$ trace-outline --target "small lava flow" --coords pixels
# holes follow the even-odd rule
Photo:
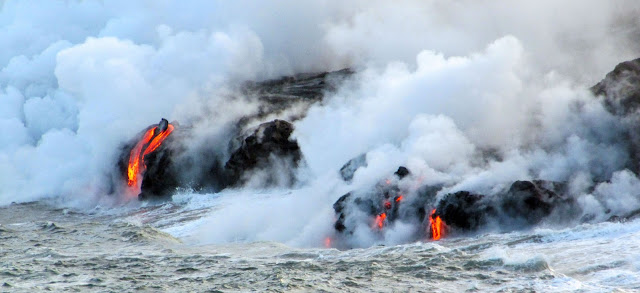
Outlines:
[[[162,119],[158,126],[148,129],[130,152],[127,169],[127,183],[129,187],[139,189],[141,182],[140,175],[144,173],[146,169],[145,156],[155,151],[162,143],[174,130],[174,126],[164,119]]]

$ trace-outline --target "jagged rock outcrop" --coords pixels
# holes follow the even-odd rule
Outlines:
[[[399,223],[413,227],[411,239],[416,240],[423,239],[430,230],[426,227],[429,222],[428,218],[434,210],[436,196],[441,189],[442,185],[432,186],[426,185],[416,188],[411,182],[417,178],[411,178],[411,173],[408,168],[401,166],[394,173],[382,179],[371,190],[355,190],[340,197],[333,206],[336,217],[334,224],[336,232],[335,244],[340,247],[350,247],[348,238],[355,232],[357,227],[368,227],[381,236],[386,229]]]
[[[192,129],[188,127],[176,127],[158,148],[143,156],[144,169],[141,173],[141,199],[164,197],[173,194],[177,188],[187,188],[209,192],[213,192],[248,181],[255,171],[270,169],[262,174],[264,184],[281,184],[283,180],[290,184],[295,181],[295,170],[302,161],[302,154],[296,142],[289,138],[294,129],[291,123],[281,119],[277,119],[265,122],[266,118],[282,116],[294,120],[301,118],[312,104],[322,100],[325,93],[336,90],[338,84],[345,81],[353,72],[348,69],[338,71],[315,74],[302,74],[259,82],[246,82],[239,93],[251,102],[258,102],[260,106],[256,112],[243,117],[228,127],[228,137],[233,138],[229,143],[230,150],[213,149],[208,145],[204,144],[195,150],[193,146],[184,145],[190,141]],[[142,138],[145,132],[154,127],[163,128],[167,121],[163,119],[159,124],[150,126],[122,147],[115,178],[115,186],[127,181],[127,169],[131,152]],[[250,124],[259,126],[251,128]]]
[[[349,182],[352,180],[355,173],[359,168],[367,166],[366,155],[362,154],[357,157],[350,160],[340,168],[339,173],[341,177],[344,181]]]
[[[195,155],[186,153],[186,147],[180,143],[188,140],[190,129],[186,128],[176,127],[156,149],[144,155],[144,150],[152,143],[153,139],[143,144],[143,151],[139,153],[140,158],[139,171],[140,199],[158,198],[170,195],[178,188],[187,188],[211,192],[215,192],[227,187],[243,183],[252,172],[261,169],[272,169],[266,173],[275,176],[264,179],[264,183],[268,185],[280,183],[283,175],[287,176],[290,183],[294,182],[294,171],[303,158],[297,143],[289,138],[294,129],[291,123],[281,120],[275,120],[260,125],[248,135],[242,137],[241,143],[234,148],[230,157],[224,165],[220,163],[222,159],[222,151],[211,149],[202,149]],[[160,128],[160,124],[150,126],[123,148],[118,165],[121,176],[118,177],[121,182],[127,182],[128,170],[133,150],[148,130],[156,127]],[[129,188],[136,188],[137,182]]]
[[[294,171],[298,166],[302,158],[302,154],[296,141],[291,139],[290,136],[294,129],[293,125],[285,120],[276,120],[259,125],[251,134],[242,139],[240,144],[225,164],[225,169],[232,184],[237,184],[247,179],[242,176],[255,169],[272,169],[268,174],[267,182],[274,182],[278,181],[283,173],[291,184],[294,179]],[[286,168],[279,168],[273,169],[273,167],[278,164]],[[274,162],[274,160],[279,160],[282,162]]]
[[[445,195],[441,201],[437,204],[436,215],[440,215],[445,223],[450,227],[466,231],[470,231],[475,230],[487,224],[489,220],[496,217],[497,212],[486,196],[465,191],[460,191]]]
[[[256,113],[251,114],[244,117],[238,121],[237,125],[239,129],[243,129],[248,125],[258,121],[264,121],[265,117],[276,115],[280,119],[293,122],[302,118],[306,115],[306,111],[314,104],[321,101],[326,94],[336,91],[339,85],[345,82],[354,72],[350,69],[343,69],[338,71],[320,73],[316,74],[300,74],[292,76],[286,76],[281,78],[259,82],[248,82],[244,84],[241,90],[242,95],[249,98],[250,101],[259,103],[259,107]],[[286,111],[294,108],[298,110],[293,112]]]
[[[508,185],[501,191],[488,195],[481,194],[468,189],[442,195],[443,186],[423,186],[415,190],[403,190],[408,184],[397,184],[404,178],[411,175],[408,169],[401,167],[390,177],[384,178],[375,186],[370,189],[354,190],[340,197],[333,206],[336,217],[334,225],[338,237],[346,237],[355,231],[357,226],[369,226],[374,232],[395,225],[399,219],[404,223],[418,223],[417,237],[429,230],[435,218],[439,217],[445,222],[449,233],[462,233],[475,231],[488,227],[502,231],[527,228],[544,223],[564,223],[568,221],[588,221],[589,217],[584,216],[580,206],[570,193],[566,183],[543,180],[519,180]],[[638,126],[640,122],[640,59],[621,63],[600,82],[591,88],[592,92],[601,99],[605,107],[617,119],[612,119],[611,130],[604,134],[596,131],[597,141],[613,145],[628,152],[628,162],[623,166],[640,175],[640,133]],[[360,168],[367,166],[365,154],[348,161],[339,171],[343,181],[351,182],[355,173]],[[623,215],[612,215],[609,220],[618,221],[638,217],[640,211],[636,210]],[[610,171],[594,174],[594,184],[608,180],[611,175]]]
[[[350,192],[342,196],[334,203],[333,207],[336,214],[336,219],[334,226],[337,231],[351,233],[353,228],[359,223],[367,223],[380,229],[386,225],[400,219],[408,221],[422,221],[417,219],[423,218],[425,213],[423,209],[413,209],[413,207],[418,207],[420,204],[407,203],[407,197],[405,191],[399,187],[398,182],[408,175],[408,170],[404,167],[400,167],[391,177],[384,179],[371,190]],[[352,217],[353,214],[366,215],[364,218]],[[433,193],[423,197],[432,197],[436,194]],[[377,216],[379,222],[375,221]],[[415,197],[412,201],[416,201]]]
[[[591,88],[592,92],[596,95],[604,97],[605,104],[608,110],[614,114],[620,116],[625,116],[632,113],[636,113],[640,105],[640,58],[624,62],[617,65],[612,72],[608,73],[604,79]]]
[[[390,179],[381,180],[372,191],[353,191],[342,196],[333,205],[336,216],[334,227],[337,232],[344,235],[352,233],[357,225],[368,225],[374,230],[382,230],[400,220],[405,223],[412,223],[417,226],[416,237],[424,237],[430,223],[428,216],[441,218],[452,233],[474,231],[490,226],[505,231],[530,227],[547,219],[551,219],[556,222],[580,217],[581,212],[574,199],[566,195],[566,187],[563,183],[541,180],[513,182],[505,191],[489,196],[468,191],[461,191],[445,194],[437,201],[437,194],[442,190],[443,186],[423,186],[415,190],[403,190],[398,183],[411,173],[406,167],[400,167]]]

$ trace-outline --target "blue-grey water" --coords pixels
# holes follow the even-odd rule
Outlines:
[[[586,224],[563,229],[538,229],[509,233],[490,233],[445,238],[440,241],[423,241],[392,246],[374,246],[367,248],[344,250],[321,247],[295,247],[277,242],[243,241],[209,244],[193,240],[195,223],[217,211],[213,207],[189,205],[190,199],[135,207],[97,208],[89,210],[63,209],[50,202],[34,202],[0,207],[0,292],[17,292],[59,291],[64,292],[241,292],[258,291],[285,292],[557,292],[634,292],[640,289],[640,222]]]

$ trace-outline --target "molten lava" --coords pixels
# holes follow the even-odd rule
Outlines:
[[[127,169],[127,184],[131,187],[137,186],[138,182],[138,175],[142,174],[146,168],[144,161],[144,157],[148,154],[156,150],[171,133],[174,129],[174,125],[168,124],[167,128],[157,133],[155,132],[159,129],[157,126],[146,131],[142,138],[130,152],[129,161]]]
[[[395,200],[397,202],[401,202],[399,201],[403,200],[403,195],[399,195]]]
[[[167,129],[159,133],[151,142],[145,150],[143,154],[143,159],[145,154],[146,155],[156,150],[161,144],[169,135],[174,130],[174,126],[170,124],[167,127]]]
[[[433,240],[438,240],[443,236],[446,225],[445,225],[444,221],[441,220],[440,216],[435,216],[436,209],[433,209],[429,217],[430,226],[431,230],[431,235]]]
[[[331,237],[326,237],[324,241],[324,244],[325,248],[331,248],[332,242],[332,241]]]
[[[379,229],[382,229],[384,225],[384,222],[387,216],[386,217],[386,213],[382,213],[377,216],[376,215],[375,224]]]

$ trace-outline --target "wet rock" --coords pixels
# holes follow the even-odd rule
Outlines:
[[[339,172],[341,177],[344,181],[349,182],[352,180],[355,173],[359,168],[368,166],[367,165],[366,156],[366,154],[362,154],[357,157],[350,160],[344,165],[340,168]]]
[[[409,171],[406,167],[402,166],[400,166],[396,172],[394,174],[400,178],[401,179],[402,179],[411,173]]]
[[[592,92],[597,95],[604,97],[605,104],[611,113],[621,116],[636,112],[640,106],[640,58],[634,60],[623,62],[617,65],[612,72],[608,73],[604,79],[591,88]]]
[[[344,82],[345,79],[354,74],[353,70],[348,68],[330,72],[300,74],[292,76],[286,76],[281,78],[259,82],[247,82],[244,87],[246,93],[256,93],[264,99],[271,99],[271,101],[281,101],[287,99],[296,99],[300,98],[310,100],[322,98],[325,92],[330,91],[335,91],[340,83]]]
[[[160,198],[173,194],[179,188],[188,188],[196,191],[215,192],[232,185],[240,184],[247,180],[253,170],[274,168],[273,163],[281,164],[274,169],[278,171],[272,178],[266,178],[266,184],[285,179],[276,177],[287,177],[286,181],[293,182],[295,167],[300,163],[302,155],[296,142],[289,139],[293,126],[282,119],[261,124],[244,136],[248,125],[258,124],[268,117],[281,116],[293,120],[302,118],[311,105],[321,100],[325,93],[336,90],[337,86],[354,73],[350,69],[314,74],[302,74],[266,81],[245,83],[239,91],[243,98],[260,105],[256,112],[241,118],[228,127],[228,137],[239,137],[238,143],[214,143],[220,145],[231,145],[229,158],[223,158],[224,147],[216,149],[206,144],[197,149],[183,144],[190,140],[191,132],[190,127],[176,127],[174,131],[159,148],[145,156],[146,169],[142,176],[140,199]],[[142,136],[144,131],[122,146],[112,186],[113,193],[127,178],[127,167],[130,153]],[[164,119],[158,124],[152,125],[147,128],[158,127],[159,131],[166,129],[169,123]],[[293,108],[297,111],[287,111]]]
[[[628,160],[625,166],[621,166],[620,169],[625,168],[632,170],[636,175],[640,174],[640,134],[637,130],[637,126],[640,122],[640,58],[624,62],[617,65],[612,72],[608,73],[604,79],[591,88],[592,92],[601,98],[606,109],[618,118],[615,125],[609,126],[606,133],[608,136],[600,137],[600,143],[605,142],[626,149]],[[601,178],[596,178],[597,181],[604,181],[610,179],[606,176]]]
[[[409,170],[404,167],[400,167],[397,172],[380,182],[370,190],[359,190],[350,192],[340,197],[333,205],[336,217],[334,228],[339,232],[345,232],[350,233],[359,224],[371,225],[378,216],[384,214],[384,219],[383,226],[393,225],[394,222],[400,220],[406,223],[412,223],[417,226],[425,220],[427,214],[425,206],[431,206],[437,193],[441,188],[441,186],[424,186],[416,190],[404,190],[397,184],[398,180],[409,174]],[[373,226],[374,229],[379,229],[380,227]]]
[[[346,81],[355,72],[350,69],[343,69],[338,71],[309,74],[300,74],[292,76],[287,76],[276,79],[259,82],[246,82],[243,86],[241,91],[243,96],[248,97],[251,102],[258,102],[259,106],[257,112],[244,117],[237,123],[240,129],[256,121],[264,121],[269,116],[277,115],[281,119],[287,120],[292,122],[302,118],[306,115],[306,111],[315,103],[321,101],[324,96],[328,93],[336,91],[339,85]],[[299,110],[292,113],[287,113],[286,109],[292,109],[293,107]]]
[[[512,184],[507,192],[499,197],[501,210],[504,216],[515,220],[515,224],[526,225],[533,225],[538,223],[543,219],[551,214],[554,209],[559,208],[569,208],[575,203],[569,198],[562,195],[565,191],[564,184],[556,182],[538,180],[536,181],[517,181]]]
[[[178,179],[179,173],[173,162],[175,137],[181,135],[182,130],[178,128],[174,128],[172,132],[160,145],[157,149],[143,156],[144,151],[149,147],[149,143],[142,145],[140,152],[140,161],[139,166],[141,173],[137,176],[137,180],[142,180],[142,187],[143,193],[152,194],[159,196],[165,196],[169,191],[174,190],[179,186]],[[166,119],[162,119],[158,124],[151,125],[146,128],[135,137],[122,147],[118,166],[121,176],[118,176],[117,180],[126,184],[128,180],[128,167],[130,158],[132,151],[150,129],[156,128],[154,138],[162,131],[166,130],[169,124]],[[135,188],[136,183],[130,188]]]
[[[458,191],[458,192],[447,194],[443,198],[438,204],[435,215],[439,215],[446,224],[454,229],[467,230],[475,230],[487,224],[488,220],[496,216],[496,210],[487,199],[484,195],[472,193],[467,191]]]
[[[267,169],[273,166],[275,160],[283,160],[289,163],[283,164],[287,169],[273,170],[276,172],[286,173],[293,183],[294,172],[302,157],[302,154],[296,141],[291,139],[290,136],[294,129],[293,125],[286,121],[276,119],[276,120],[259,125],[251,134],[242,139],[242,143],[233,153],[225,165],[225,169],[228,173],[233,184],[243,181],[242,175],[250,171],[257,169]],[[277,178],[271,178],[267,181],[277,181]]]
[[[640,209],[635,209],[635,210],[625,213],[621,215],[612,215],[606,220],[609,222],[625,222],[636,219],[640,216]],[[608,209],[606,212],[607,214],[611,213],[611,210]]]
[[[229,186],[242,183],[254,170],[271,168],[280,175],[287,174],[289,181],[293,182],[294,172],[302,157],[298,144],[289,138],[294,128],[291,123],[281,120],[275,120],[260,125],[243,138],[226,163],[221,165],[221,152],[217,150],[204,148],[196,151],[187,152],[182,142],[189,140],[190,128],[175,127],[173,131],[156,150],[145,155],[141,165],[146,166],[140,175],[142,179],[139,199],[161,198],[171,195],[179,188],[188,188],[198,191],[216,192]],[[132,150],[147,130],[156,127],[168,127],[162,120],[159,124],[150,126],[124,147],[118,166],[120,171],[119,182],[126,182],[129,159]],[[290,163],[281,165],[273,165],[275,160],[283,160]],[[286,167],[282,170],[274,170],[282,166]]]
[[[543,220],[553,216],[556,222],[580,217],[579,209],[573,199],[565,195],[566,187],[564,183],[540,180],[532,181],[516,181],[504,192],[496,194],[491,197],[466,191],[462,191],[445,195],[438,205],[436,214],[441,216],[448,226],[458,230],[468,231],[476,230],[491,223],[498,225],[501,231],[508,231],[527,227],[537,224]]]
[[[339,232],[343,232],[348,229],[350,233],[353,227],[353,223],[346,223],[346,216],[350,213],[356,212],[356,210],[370,216],[374,217],[378,214],[381,213],[384,208],[376,204],[373,198],[355,196],[350,192],[340,197],[334,204],[333,207],[337,217],[333,227]]]
[[[546,219],[552,219],[556,224],[566,220],[577,220],[582,214],[574,199],[566,195],[567,189],[564,183],[540,180],[514,182],[505,191],[491,196],[487,196],[469,191],[462,191],[446,194],[436,203],[436,195],[442,190],[443,186],[423,186],[415,191],[402,190],[394,181],[384,180],[371,191],[354,191],[340,197],[333,205],[336,215],[335,230],[342,233],[350,233],[356,225],[372,223],[375,218],[383,213],[386,215],[384,226],[392,225],[396,221],[400,220],[404,223],[412,223],[416,228],[416,239],[423,237],[422,233],[428,230],[429,221],[427,217],[434,211],[434,216],[440,216],[452,233],[469,232],[491,226],[503,231],[525,228],[537,224]],[[404,173],[400,167],[400,171],[393,174],[398,177]],[[380,227],[371,226],[374,230]]]
[[[538,186],[532,182],[528,181],[516,181],[511,186],[509,190],[505,195],[501,203],[501,208],[505,215],[514,218],[519,218],[523,219],[530,224],[534,224],[540,221],[543,217],[548,216],[551,212],[552,206],[550,202],[553,198],[558,196],[555,193],[545,188]]]
[[[139,199],[146,199],[154,197],[164,197],[168,196],[178,188],[181,186],[179,179],[180,175],[177,167],[172,160],[172,151],[168,148],[165,147],[160,150],[150,154],[146,158],[147,169],[142,176],[141,193],[138,195]]]
[[[337,218],[334,224],[334,228],[339,232],[343,232],[346,228],[345,224],[344,223],[345,219],[345,215],[344,211],[346,207],[347,202],[346,204],[347,199],[351,196],[351,193],[347,193],[339,198],[333,205],[334,212],[336,213],[337,217]]]

